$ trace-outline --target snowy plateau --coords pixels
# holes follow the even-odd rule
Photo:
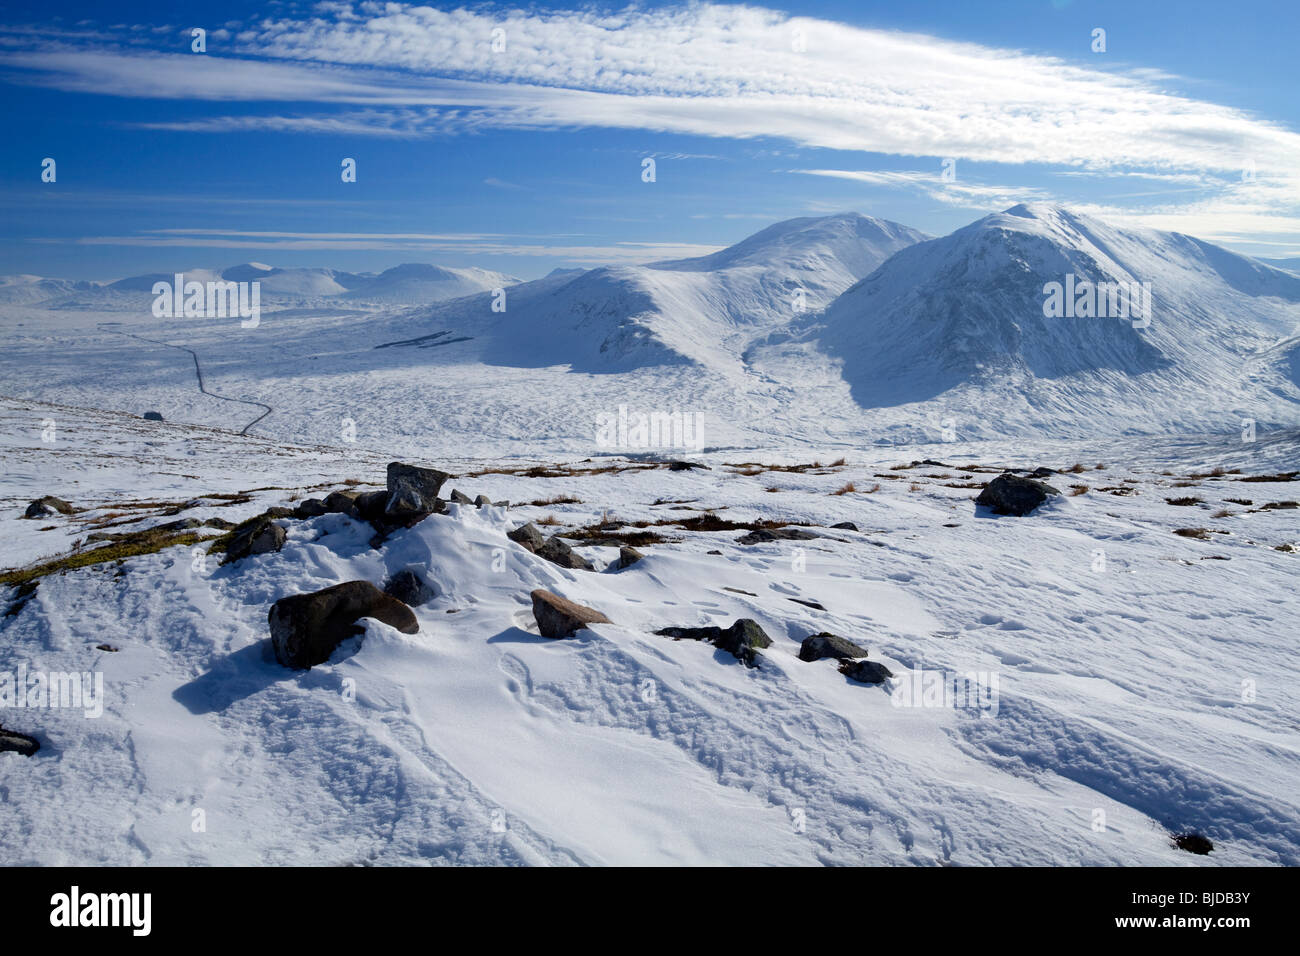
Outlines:
[[[1050,205],[1029,204],[985,217],[942,238],[854,213],[787,221],[704,258],[559,272],[530,282],[486,270],[407,264],[376,275],[249,264],[186,270],[187,279],[261,283],[261,320],[154,317],[151,274],[106,283],[26,276],[0,278],[0,439],[3,443],[0,725],[40,743],[36,753],[0,752],[0,845],[9,864],[511,864],[1300,865],[1300,530],[1300,276],[1185,235],[1124,229]],[[421,580],[413,633],[368,616],[323,664],[290,670],[273,653],[267,611],[280,599],[360,580],[381,588],[405,571]],[[385,498],[390,461],[449,472],[437,513],[377,530],[353,501]],[[1149,287],[1150,323],[1045,314],[1045,288],[1080,281]],[[102,677],[101,712],[25,699],[32,674]],[[531,595],[540,588],[606,616],[560,640],[541,635]],[[974,500],[1006,471],[1056,490],[1027,515],[1002,514]],[[744,659],[723,644],[656,633],[667,628],[728,628],[747,618],[771,641]],[[225,563],[240,525],[260,515],[270,546]],[[855,644],[860,669],[800,649],[825,633]],[[641,418],[687,419],[691,441],[645,440]],[[559,541],[550,555],[516,540],[527,523]],[[1209,839],[1209,854],[1186,852],[1188,834]]]

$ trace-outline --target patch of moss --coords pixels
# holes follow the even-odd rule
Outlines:
[[[105,546],[71,553],[31,567],[0,573],[0,585],[23,585],[40,579],[48,575],[90,566],[118,561],[128,558],[157,552],[170,547],[184,545],[193,545],[207,539],[193,531],[165,532],[150,529],[125,536]]]

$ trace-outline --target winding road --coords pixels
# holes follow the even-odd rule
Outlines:
[[[181,350],[189,353],[193,360],[199,389],[202,394],[225,401],[240,403],[265,409],[262,413],[252,420],[239,431],[240,436],[247,434],[248,430],[259,422],[273,411],[273,407],[263,403],[221,395],[207,390],[205,384],[198,354],[190,348],[152,339],[118,329],[110,329],[101,323],[100,328],[105,331],[109,331],[153,344]]]

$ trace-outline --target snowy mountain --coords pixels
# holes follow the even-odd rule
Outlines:
[[[950,235],[905,248],[806,325],[825,353],[839,361],[855,402],[865,408],[931,407],[952,417],[969,431],[1006,435],[1029,431],[1109,433],[1187,429],[1220,430],[1242,417],[1293,424],[1300,409],[1300,382],[1296,375],[1296,335],[1300,321],[1300,278],[1182,234],[1118,229],[1055,206],[1034,203],[990,215]],[[1094,316],[1146,303],[1149,314],[1138,319]]]
[[[488,335],[479,352],[489,363],[535,367],[566,365],[579,371],[610,372],[660,365],[704,365],[725,376],[743,374],[743,352],[755,338],[786,325],[802,313],[820,308],[896,252],[927,237],[899,224],[848,213],[818,218],[801,218],[778,223],[732,246],[708,256],[643,265],[596,268],[574,277],[564,272],[510,289],[506,311],[494,317],[488,297],[469,298],[432,311],[424,318],[430,332],[445,328],[469,336]]]
[[[473,267],[456,269],[416,263],[408,263],[391,268],[376,276],[360,279],[350,287],[344,298],[378,304],[416,304],[443,301],[514,285],[520,281],[516,278],[497,272]]]

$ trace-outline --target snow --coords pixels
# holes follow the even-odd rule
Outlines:
[[[339,487],[377,488],[395,458],[455,472],[445,488],[515,503],[508,509],[452,506],[370,548],[371,528],[338,514],[288,521],[285,549],[220,567],[184,546],[46,577],[22,611],[0,620],[0,667],[104,673],[104,716],[66,709],[0,710],[0,722],[43,743],[35,758],[0,755],[0,847],[13,864],[1024,864],[1173,865],[1300,864],[1295,621],[1296,482],[1242,479],[1300,468],[1294,398],[1280,375],[1296,313],[1290,276],[1180,236],[1123,233],[1048,207],[1020,207],[937,241],[852,215],[780,225],[705,261],[598,269],[509,286],[503,315],[485,294],[407,309],[329,299],[265,312],[257,330],[226,320],[187,320],[15,298],[0,310],[8,347],[0,357],[0,534],[7,568],[58,556],[100,524],[131,530],[185,517],[239,519]],[[381,583],[405,567],[419,567],[438,591],[409,636],[377,622],[312,671],[286,671],[268,654],[267,608],[278,598],[354,579]],[[1168,364],[1137,371],[1138,340],[1114,330],[1040,329],[1024,310],[1042,301],[997,280],[1020,272],[1027,289],[1063,265],[1136,276],[1160,263],[1192,319],[1144,339]],[[566,534],[608,520],[661,532],[637,565],[614,571],[615,548],[577,545],[596,571],[561,570],[509,541],[507,530],[540,520]],[[705,450],[598,448],[594,416],[619,408],[704,413]],[[1002,468],[1046,465],[1063,496],[1026,518],[995,518],[973,505],[980,484]],[[995,709],[894,706],[916,670],[997,678]],[[798,661],[801,639],[824,630],[858,642],[897,676],[880,688],[851,682],[829,661]],[[859,373],[925,376],[939,367],[957,376],[937,405],[861,407]],[[774,641],[754,670],[704,643],[655,636],[662,626],[726,625],[754,618]],[[557,642],[537,635],[528,594],[539,586],[603,612],[612,620]],[[806,523],[819,538],[740,545],[741,531],[698,532],[663,523],[699,516]],[[954,268],[994,283],[950,304],[979,334],[931,336],[914,303],[956,286]],[[1015,315],[1023,336],[995,377],[970,376],[970,359],[1001,311]],[[934,415],[965,400],[971,410],[952,441],[899,445],[894,437],[938,438]],[[29,500],[52,493],[87,511],[32,521],[19,517]],[[272,406],[270,415],[238,434],[261,410],[200,394],[190,354],[197,353],[209,391]],[[1177,851],[1168,835],[1189,829],[1215,841],[1208,858]],[[647,468],[658,457],[691,457],[711,470]],[[1241,440],[1241,410],[1258,412],[1255,441]],[[565,465],[564,477],[525,477],[531,464]],[[808,290],[809,313],[788,309],[794,284]]]

